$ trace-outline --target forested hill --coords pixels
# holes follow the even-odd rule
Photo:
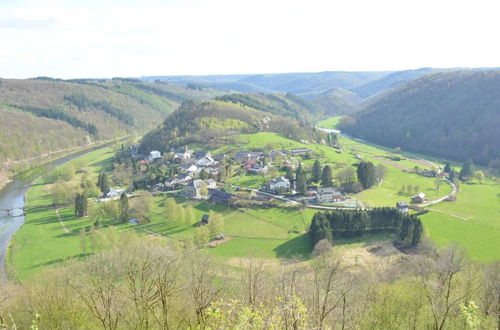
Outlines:
[[[219,100],[240,104],[277,115],[294,118],[298,120],[304,120],[310,122],[314,122],[324,117],[325,113],[324,109],[316,103],[311,102],[292,94],[288,93],[264,94],[249,93],[247,94],[232,94],[219,96],[215,99]]]
[[[382,144],[459,160],[472,159],[478,163],[487,165],[492,160],[500,158],[500,70],[488,71],[462,71],[431,74],[410,82],[382,95],[357,114],[355,124],[342,128],[352,134]]]
[[[144,132],[155,127],[177,108],[180,103],[192,99],[209,99],[221,93],[208,88],[178,86],[155,83],[145,83],[140,81],[116,79],[109,81],[79,80],[69,81],[46,78],[24,80],[0,79],[0,162],[25,159],[60,150],[86,145],[92,142],[123,136],[135,131]]]
[[[140,147],[141,153],[147,153],[151,150],[167,151],[172,147],[178,147],[190,144],[203,144],[209,147],[216,147],[228,142],[228,138],[234,135],[246,133],[253,133],[265,131],[278,133],[290,138],[298,140],[302,139],[312,141],[320,141],[324,134],[316,130],[312,127],[294,119],[258,110],[239,103],[218,100],[210,101],[185,102],[158,127],[144,137]]]
[[[163,76],[143,77],[142,79],[148,81],[154,81],[159,80],[176,84],[187,84],[194,83],[219,88],[229,89],[242,92],[263,92],[268,93],[283,92],[287,92],[295,94],[322,93],[336,87],[346,89],[357,87],[385,76],[392,72],[357,72],[335,71],[329,71],[325,72],[303,73],[250,74],[234,75],[185,76]]]

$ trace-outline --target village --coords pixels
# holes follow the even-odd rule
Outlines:
[[[364,208],[363,204],[334,185],[330,186],[324,186],[317,184],[308,184],[306,190],[301,193],[297,191],[298,180],[295,171],[298,166],[302,166],[302,161],[314,158],[313,150],[306,148],[298,148],[287,150],[255,151],[241,150],[228,154],[218,154],[214,155],[209,151],[201,150],[195,151],[186,146],[163,153],[154,149],[147,155],[140,155],[136,145],[127,148],[128,155],[146,172],[162,167],[166,176],[158,175],[155,180],[149,180],[145,188],[149,190],[154,194],[169,193],[195,200],[203,200],[220,205],[236,207],[259,206],[274,206],[278,203],[292,203],[307,207],[322,209],[332,209],[341,208],[360,209]],[[234,184],[228,179],[235,171],[260,178],[263,184],[258,187],[251,187]],[[416,191],[409,201],[400,201],[395,206],[402,212],[408,212],[412,205],[426,202],[426,194]],[[117,199],[126,189],[113,189],[104,197]],[[420,175],[429,176],[428,170]]]

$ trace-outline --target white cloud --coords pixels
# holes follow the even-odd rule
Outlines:
[[[149,1],[49,1],[34,0],[0,6],[0,77],[30,77],[40,75],[63,77],[98,77],[185,74],[240,73],[340,70],[382,70],[415,68],[424,66],[445,67],[468,66],[500,66],[500,47],[496,41],[498,4],[492,1],[461,2],[445,0],[399,1],[386,0],[374,1],[299,1],[267,0],[239,1],[235,0]]]

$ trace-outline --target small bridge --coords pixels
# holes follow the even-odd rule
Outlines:
[[[19,207],[17,208],[0,208],[0,217],[4,217],[8,216],[13,217],[17,217],[24,216],[25,214],[24,208]]]

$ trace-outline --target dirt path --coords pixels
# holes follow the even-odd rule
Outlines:
[[[378,156],[371,156],[375,159],[381,162],[391,166],[402,170],[408,172],[416,172],[412,169],[409,169],[409,168],[397,163],[386,159]]]
[[[451,217],[459,219],[464,221],[468,221],[471,219],[463,217],[453,214],[448,213],[440,210],[429,208],[428,209],[428,210],[439,213],[447,215]]]
[[[59,211],[59,207],[58,209],[57,207],[55,212],[61,225],[61,226],[63,229],[65,233],[69,233],[70,232],[66,227],[61,217]]]

